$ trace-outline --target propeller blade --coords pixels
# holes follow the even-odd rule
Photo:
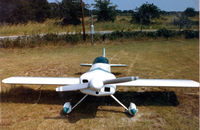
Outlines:
[[[121,83],[133,81],[133,80],[137,80],[138,78],[139,77],[135,77],[131,76],[133,77],[123,77],[114,79],[108,80],[103,81],[104,84],[112,84]]]
[[[75,84],[64,86],[63,86],[56,88],[57,93],[58,92],[69,91],[74,91],[83,89],[88,88],[88,83],[85,83],[81,84]]]

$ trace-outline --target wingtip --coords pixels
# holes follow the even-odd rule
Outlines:
[[[200,83],[198,82],[197,81],[195,87],[200,87]]]
[[[60,87],[56,88],[56,91],[59,92],[60,91]]]
[[[17,77],[9,77],[4,79],[3,78],[2,83],[7,84],[12,84],[13,83],[12,80]]]
[[[6,84],[7,83],[7,79],[3,79],[2,82],[2,83]]]
[[[131,80],[133,80],[131,81],[136,80],[140,78],[137,76],[131,76]]]

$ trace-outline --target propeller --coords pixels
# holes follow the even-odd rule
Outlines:
[[[107,84],[111,84],[122,83],[131,81],[139,79],[139,77],[138,76],[134,77],[133,76],[129,77],[123,77],[114,79],[108,80],[103,81],[104,85]]]
[[[74,91],[83,89],[90,88],[94,90],[95,91],[100,91],[103,86],[107,84],[111,84],[122,83],[131,81],[136,80],[139,78],[137,77],[122,77],[120,78],[113,79],[102,81],[103,80],[94,79],[90,80],[90,82],[89,83],[75,84],[64,86],[63,86],[56,88],[56,91],[60,92],[65,91]]]

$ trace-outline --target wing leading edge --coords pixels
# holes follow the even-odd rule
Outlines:
[[[118,83],[114,85],[121,86],[131,86],[146,87],[199,87],[200,85],[198,82],[192,80],[188,80],[174,79],[138,79],[133,81],[122,83]]]
[[[78,84],[80,83],[80,79],[78,78],[73,78],[57,77],[11,77],[7,78],[1,81],[6,84],[27,84],[34,85],[32,84],[39,85],[63,85],[74,84]]]

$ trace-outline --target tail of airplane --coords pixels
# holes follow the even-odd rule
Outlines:
[[[122,64],[110,64],[111,67],[126,67],[128,65]],[[106,57],[105,48],[103,48],[102,51],[102,57]],[[93,65],[91,64],[85,63],[87,64],[80,64],[80,66],[86,66],[91,67]]]
[[[102,56],[105,57],[106,57],[105,54],[105,48],[103,48],[102,52]]]
[[[122,64],[110,64],[111,67],[126,67],[128,65]],[[105,48],[103,48],[102,51],[102,56],[105,57],[106,57],[105,50]]]

